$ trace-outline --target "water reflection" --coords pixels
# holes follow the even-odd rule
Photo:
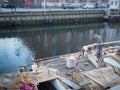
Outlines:
[[[112,23],[89,23],[87,24],[66,25],[62,25],[46,26],[31,26],[17,27],[13,27],[1,28],[0,33],[0,59],[1,57],[0,64],[0,73],[4,73],[14,71],[16,71],[17,68],[15,67],[22,65],[27,64],[29,65],[34,58],[36,59],[54,56],[58,55],[62,55],[68,53],[78,52],[81,51],[82,46],[85,45],[95,43],[95,41],[93,38],[93,34],[96,33],[100,34],[103,38],[103,42],[120,40],[120,28],[119,23],[114,24]]]
[[[11,70],[13,71],[17,71],[18,66],[21,66],[25,64],[29,65],[30,64],[33,57],[33,55],[30,50],[24,43],[20,38],[3,38],[1,39],[0,40],[0,59],[1,57],[0,64],[0,73],[1,73],[5,72],[3,73],[11,72]]]

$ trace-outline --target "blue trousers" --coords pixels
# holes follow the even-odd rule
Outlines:
[[[102,45],[98,45],[97,48],[96,56],[98,57],[102,55]]]

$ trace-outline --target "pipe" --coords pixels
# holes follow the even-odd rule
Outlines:
[[[56,79],[49,82],[53,83],[52,84],[56,89],[57,90],[66,90],[63,85],[62,85],[58,79]]]

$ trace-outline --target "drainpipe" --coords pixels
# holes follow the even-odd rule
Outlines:
[[[36,0],[35,0],[35,4],[36,4]]]
[[[46,20],[46,0],[44,0],[44,20]]]

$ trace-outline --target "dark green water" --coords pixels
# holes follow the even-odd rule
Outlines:
[[[48,57],[70,53],[79,52],[83,46],[84,45],[95,43],[95,41],[93,38],[93,34],[96,33],[100,34],[102,37],[104,42],[120,40],[120,27],[119,23],[98,23],[94,22],[96,23],[79,24],[75,24],[59,25],[33,26],[5,27],[0,28],[0,74],[16,71],[17,71],[17,67],[23,65],[28,64],[26,65],[31,65],[31,61],[35,59],[38,59]]]

